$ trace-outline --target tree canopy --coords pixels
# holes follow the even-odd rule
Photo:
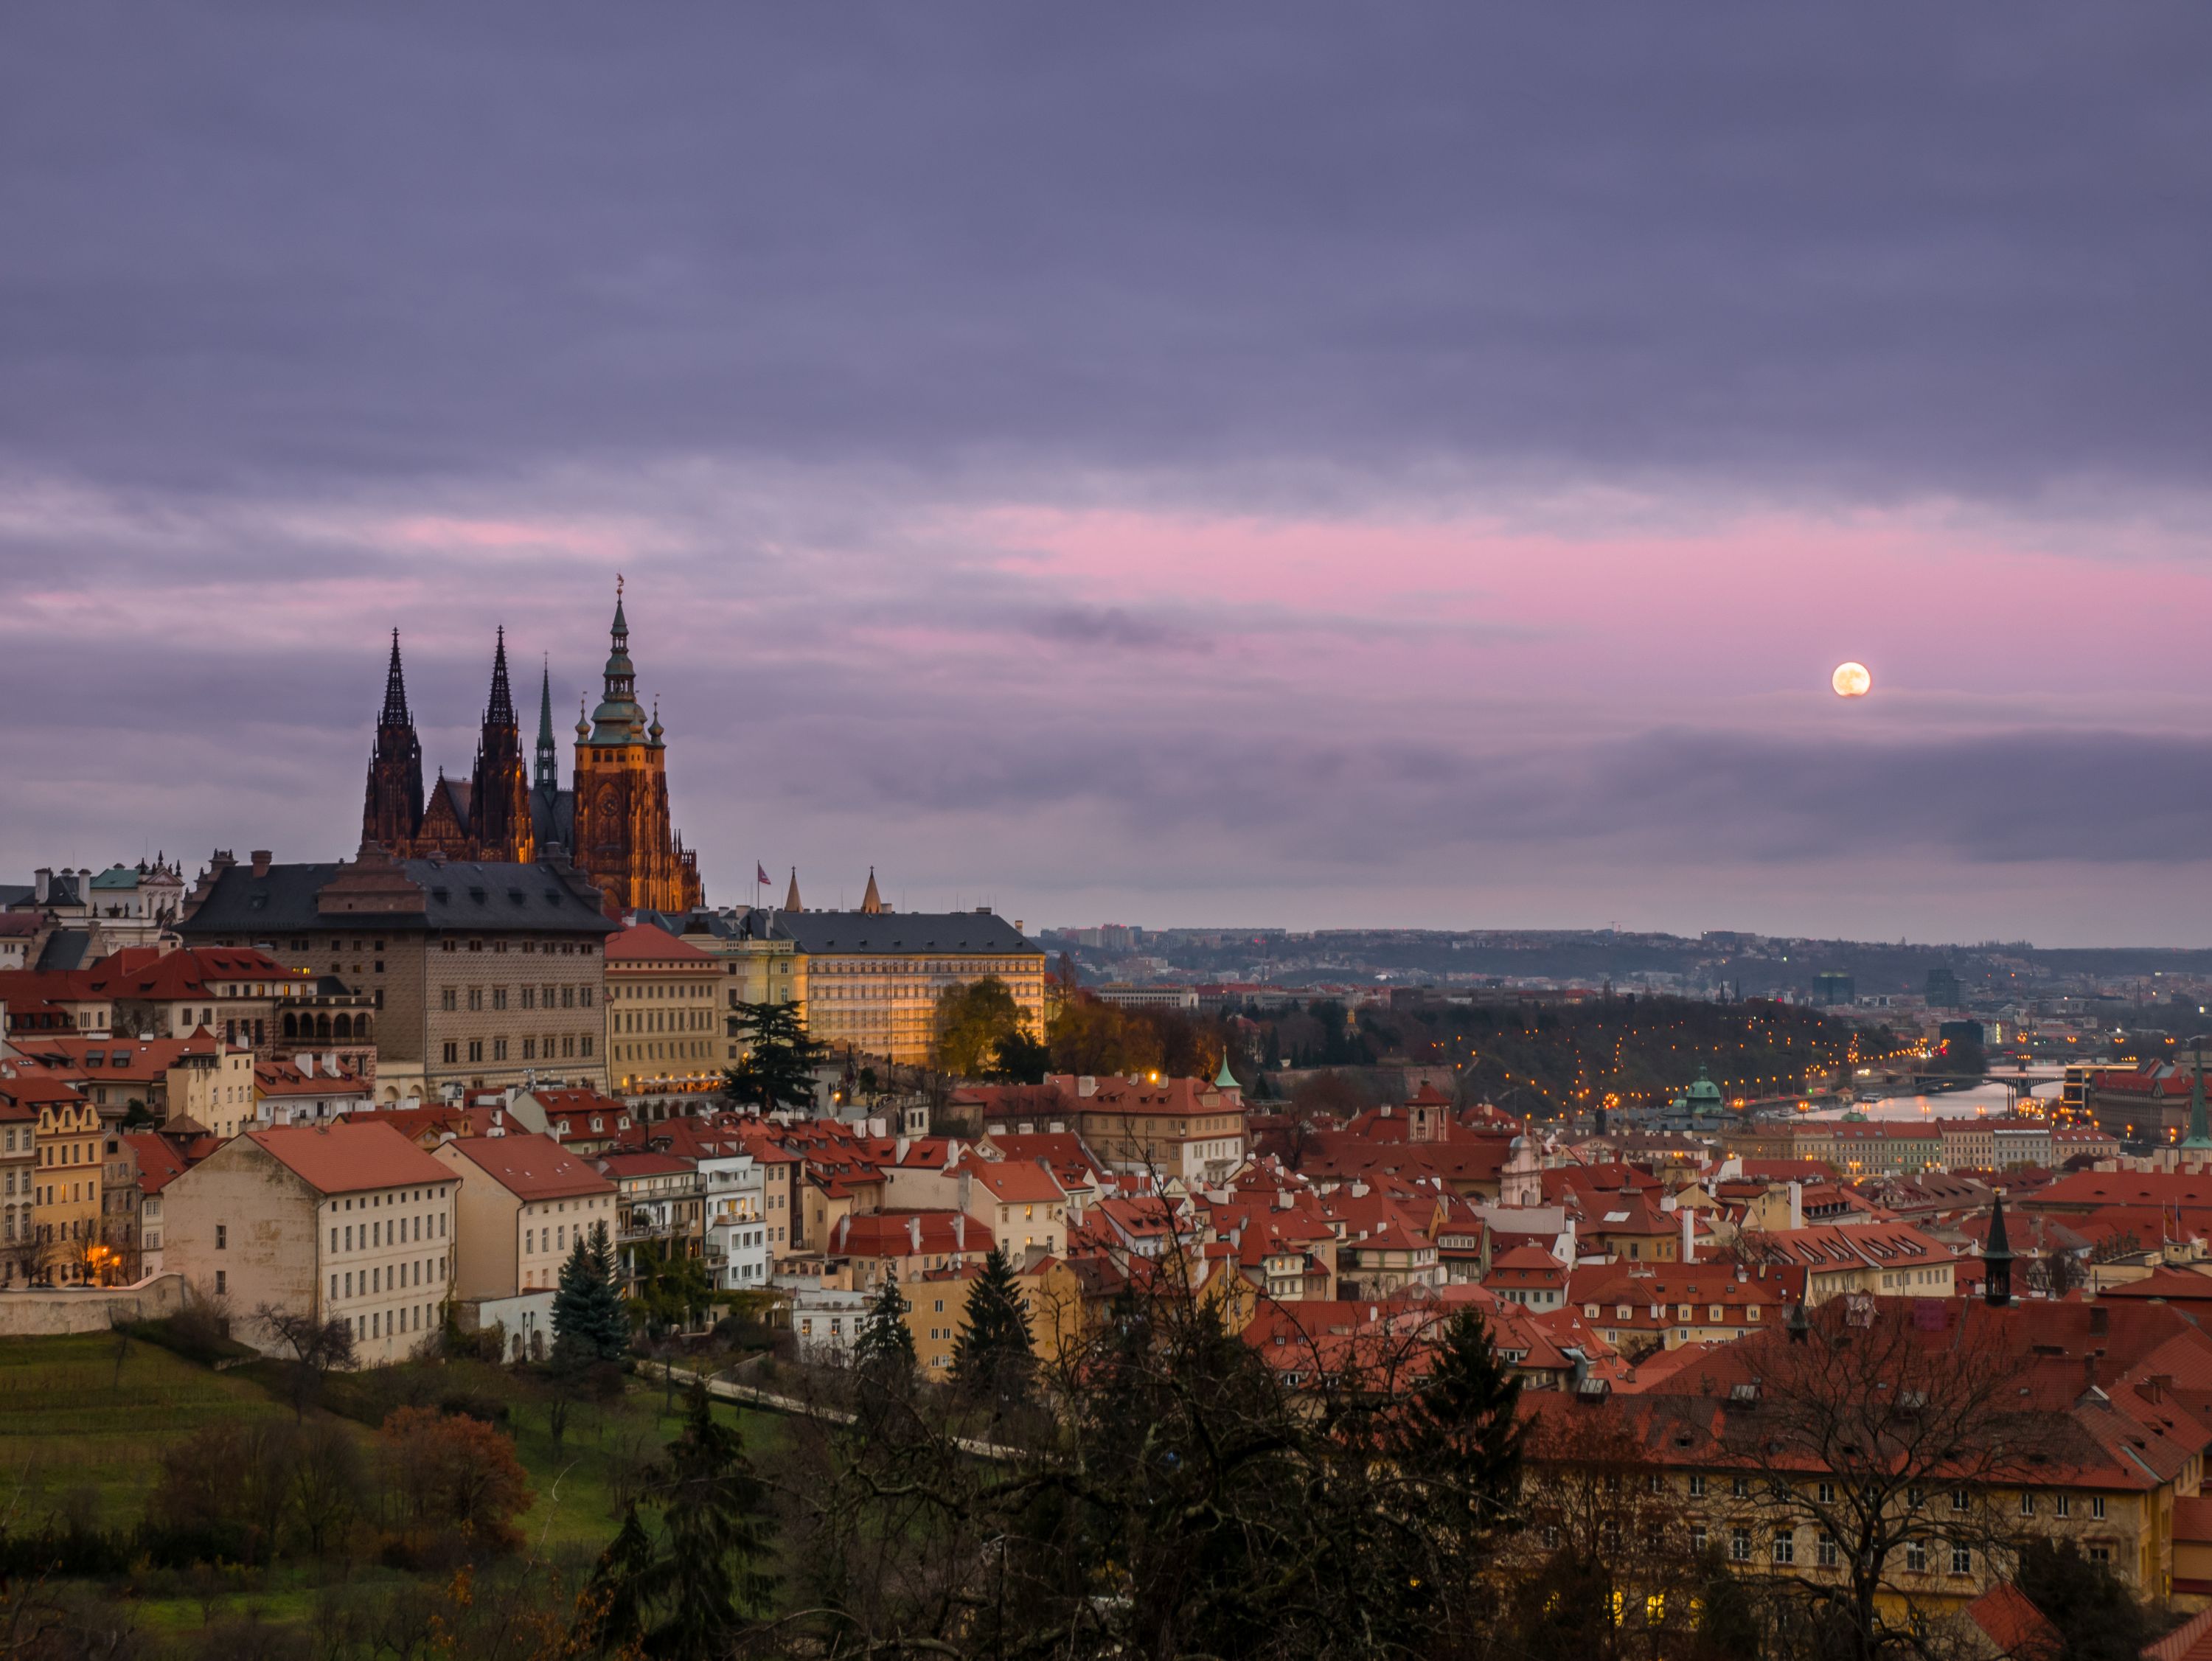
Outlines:
[[[814,1070],[826,1054],[828,1046],[809,1037],[798,1004],[740,1002],[735,1005],[734,1020],[747,1049],[738,1065],[725,1072],[725,1090],[732,1098],[757,1105],[766,1112],[780,1106],[805,1106],[815,1100],[816,1084]]]

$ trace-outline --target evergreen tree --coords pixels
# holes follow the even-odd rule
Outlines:
[[[645,1614],[641,1601],[653,1562],[653,1544],[633,1502],[625,1508],[623,1525],[614,1540],[600,1555],[586,1592],[585,1606],[591,1642],[601,1652],[623,1652],[634,1646],[643,1633]]]
[[[1002,1248],[994,1248],[969,1292],[964,1328],[955,1343],[951,1374],[957,1385],[973,1398],[1006,1403],[1026,1396],[1035,1367],[1026,1300],[1019,1292],[1011,1264]]]
[[[912,1336],[902,1317],[908,1306],[896,1282],[886,1276],[881,1282],[855,1338],[853,1351],[855,1368],[866,1383],[878,1389],[905,1390],[911,1384],[917,1358]]]
[[[1522,1435],[1516,1414],[1520,1384],[1495,1351],[1485,1320],[1472,1308],[1461,1310],[1443,1328],[1431,1365],[1408,1401],[1401,1422],[1401,1458],[1448,1493],[1453,1514],[1468,1519],[1462,1526],[1477,1534],[1502,1522],[1518,1492]]]
[[[827,1052],[828,1046],[809,1038],[798,1006],[793,1003],[740,1002],[735,1005],[737,1021],[744,1033],[749,1052],[738,1066],[726,1071],[724,1088],[732,1098],[757,1104],[766,1112],[780,1105],[806,1106],[815,1099],[814,1070]]]
[[[658,1661],[712,1661],[728,1653],[748,1618],[764,1606],[775,1581],[760,1566],[771,1549],[766,1487],[753,1472],[736,1428],[714,1419],[703,1379],[692,1385],[684,1427],[667,1449],[653,1496],[662,1510],[661,1540],[649,1566],[630,1580],[658,1619],[643,1633],[643,1652]]]
[[[580,1368],[604,1362],[620,1362],[629,1351],[629,1323],[614,1285],[614,1252],[608,1229],[604,1222],[598,1224],[587,1240],[580,1234],[562,1270],[553,1304],[554,1356],[562,1364]]]

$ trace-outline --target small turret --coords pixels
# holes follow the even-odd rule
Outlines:
[[[796,880],[795,864],[791,870],[790,880],[783,908],[787,912],[797,912],[802,910],[799,888]]]
[[[874,869],[871,865],[866,888],[860,909],[863,914],[879,914],[885,910],[879,894]]]

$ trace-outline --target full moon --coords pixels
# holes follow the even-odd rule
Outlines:
[[[1848,699],[1865,696],[1871,688],[1871,676],[1864,665],[1854,661],[1844,663],[1834,670],[1832,678],[1832,688],[1838,696]]]

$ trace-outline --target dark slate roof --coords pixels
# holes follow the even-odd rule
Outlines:
[[[13,908],[30,903],[35,892],[34,886],[28,884],[0,884],[0,908]]]
[[[570,791],[550,791],[534,786],[528,796],[533,839],[540,852],[555,845],[568,849],[573,849],[574,796]]]
[[[1006,919],[990,912],[966,912],[947,913],[807,911],[775,913],[775,935],[793,939],[799,949],[811,955],[919,952],[1040,953],[1042,949],[1030,942]]]
[[[76,970],[83,967],[90,961],[91,933],[80,930],[58,930],[47,940],[33,968],[40,971]]]
[[[459,932],[609,934],[617,927],[599,910],[597,892],[579,872],[558,873],[548,865],[407,859],[398,868],[428,894],[425,912],[416,913],[375,912],[320,913],[316,896],[343,869],[336,864],[271,864],[265,876],[256,876],[248,865],[234,865],[223,872],[200,907],[179,931],[188,937],[221,937],[251,942],[278,934],[350,930],[386,934],[432,931]]]

